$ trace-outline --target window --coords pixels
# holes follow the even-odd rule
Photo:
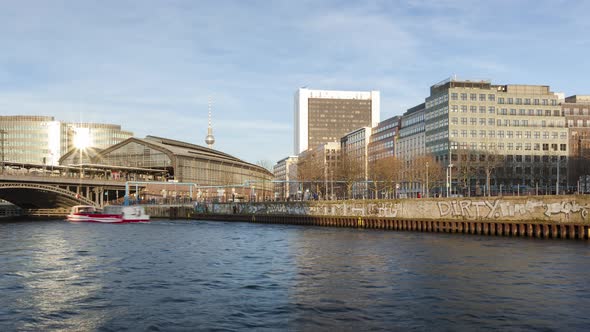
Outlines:
[[[565,132],[561,132],[560,135],[560,139],[566,139],[567,137],[567,133]]]
[[[467,93],[461,93],[461,100],[465,100],[463,101],[467,100]]]
[[[500,143],[502,142],[498,143],[498,150],[504,150],[504,143]]]
[[[516,115],[516,109],[510,109],[510,115]]]
[[[477,113],[477,106],[470,106],[470,109],[471,113]]]
[[[466,105],[462,105],[461,108],[461,112],[466,113],[467,111],[467,106]]]
[[[525,143],[525,150],[530,151],[531,149],[531,143]]]
[[[553,138],[554,140],[558,138],[558,133],[556,132],[555,132],[551,133],[552,140]]]
[[[519,109],[519,115],[526,115],[526,110],[524,109]]]
[[[552,113],[551,110],[545,110],[545,116],[551,116]]]
[[[544,143],[542,146],[543,146],[543,151],[548,151],[549,149],[549,144]]]
[[[466,117],[462,117],[461,120],[461,124],[463,125],[467,125],[467,119]]]
[[[461,137],[462,137],[466,138],[467,136],[467,130],[461,130]]]
[[[543,99],[542,101],[542,105],[548,105],[548,100],[547,99]]]
[[[470,118],[470,124],[472,125],[476,125],[477,123],[477,118]]]
[[[486,101],[486,94],[480,94],[479,96],[479,100],[482,101]]]
[[[530,105],[531,103],[531,99],[529,98],[525,98],[524,103],[526,105]]]
[[[535,113],[534,109],[528,109],[528,115],[533,116]]]
[[[536,112],[537,117],[538,116],[542,116],[543,114],[543,110],[537,109]]]
[[[495,138],[495,131],[493,130],[489,130],[488,133],[489,138]]]
[[[554,110],[553,112],[553,116],[560,116],[560,111],[558,110]]]
[[[493,106],[489,106],[488,109],[488,114],[495,114],[495,107]]]
[[[513,97],[512,99],[511,97],[507,99],[507,103],[509,104],[513,104],[514,102],[513,101]]]
[[[566,144],[560,144],[560,151],[566,151]]]
[[[507,131],[507,137],[508,139],[512,139],[513,137],[513,131]]]
[[[479,119],[479,123],[481,126],[485,126],[486,124],[486,120],[485,118],[481,118]]]
[[[453,130],[451,132],[451,136],[449,137],[458,137],[458,130]]]
[[[510,143],[507,143],[507,150],[513,150],[513,148],[514,144],[512,142],[508,142]]]
[[[512,120],[512,126],[518,127],[519,125],[519,120]]]
[[[451,124],[454,125],[458,125],[458,118],[456,117],[452,117],[451,120]]]
[[[525,137],[526,139],[530,139],[531,137],[531,133],[530,131],[526,131],[525,133]]]
[[[498,133],[498,138],[499,138],[503,139],[504,137],[504,132],[503,130],[499,130]]]
[[[451,96],[451,100],[458,100],[458,94],[456,93],[452,93]]]
[[[543,135],[543,139],[549,139],[549,133],[548,132],[544,132]]]
[[[540,139],[540,132],[534,132],[534,138],[536,139]]]
[[[503,115],[507,115],[507,109],[503,108],[500,110],[500,114]]]
[[[520,98],[516,98],[516,104],[518,105],[522,104],[522,99]]]
[[[551,144],[551,150],[553,151],[557,151],[558,149],[558,145],[556,144]]]
[[[485,138],[486,136],[486,131],[484,130],[480,130],[479,137],[481,138]]]
[[[486,107],[484,106],[480,106],[479,109],[479,113],[484,114],[486,113]]]
[[[476,101],[477,99],[477,94],[473,93],[471,94],[470,95],[470,100],[472,101]]]
[[[451,110],[453,112],[458,112],[459,107],[457,106],[459,105],[452,105]]]
[[[488,94],[488,100],[491,101],[495,101],[495,95],[493,94]]]
[[[534,103],[532,104],[536,105],[539,105],[539,99],[534,99]]]
[[[522,132],[520,131],[516,131],[515,134],[517,139],[522,139]]]
[[[534,149],[535,151],[539,151],[540,149],[540,144],[538,143],[534,143]],[[535,161],[539,161],[536,159],[535,157]],[[537,157],[539,156],[534,156]]]
[[[495,119],[493,118],[489,118],[488,121],[488,126],[494,126],[495,122]]]
[[[477,131],[475,130],[471,130],[470,133],[471,138],[476,138],[477,136]]]
[[[504,98],[503,97],[499,97],[498,100],[498,104],[504,104]]]
[[[522,150],[522,143],[518,142],[517,144],[516,142],[516,150]]]
[[[521,120],[521,126],[528,127],[528,120]]]

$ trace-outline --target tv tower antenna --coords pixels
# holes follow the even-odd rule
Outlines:
[[[212,112],[212,100],[211,96],[209,96],[208,105],[208,133],[205,139],[206,145],[207,143],[208,148],[213,148],[213,144],[215,143],[215,139],[213,135],[212,128],[212,122],[211,118]]]

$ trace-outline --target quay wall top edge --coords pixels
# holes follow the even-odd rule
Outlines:
[[[407,219],[481,221],[497,221],[565,223],[589,223],[590,195],[564,195],[562,196],[528,196],[506,197],[472,197],[387,200],[315,201],[280,202],[236,203],[207,203],[207,213],[224,214],[252,214],[350,217],[377,217]]]

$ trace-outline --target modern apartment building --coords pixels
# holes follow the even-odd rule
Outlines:
[[[438,162],[445,166],[451,165],[451,191],[463,194],[510,191],[517,192],[536,190],[542,193],[549,193],[564,189],[567,183],[566,170],[568,152],[568,130],[561,112],[558,95],[550,91],[549,86],[535,85],[493,85],[488,81],[476,81],[449,79],[432,86],[425,107],[425,122],[426,152],[433,154]]]
[[[562,112],[565,118],[568,129],[569,158],[568,163],[568,181],[570,186],[574,186],[577,191],[586,193],[590,192],[590,95],[575,95],[566,98],[562,105]]]
[[[74,148],[78,139],[84,141],[84,146],[89,148],[104,149],[133,136],[131,132],[121,130],[121,126],[115,125],[91,123],[68,123],[56,121],[54,117],[46,116],[31,116],[17,115],[15,116],[0,116],[0,132],[2,143],[2,154],[5,161],[51,165],[58,165],[61,157],[70,150]]]
[[[290,156],[280,160],[274,165],[273,169],[274,181],[275,200],[279,200],[284,201],[296,198],[299,187],[297,182],[297,168],[298,156]]]
[[[342,154],[348,164],[347,171],[351,174],[342,174],[347,177],[353,176],[358,182],[353,186],[352,190],[353,198],[366,198],[368,194],[367,192],[368,186],[366,181],[368,180],[368,150],[372,129],[371,127],[361,127],[343,136],[340,140]]]
[[[380,111],[380,91],[345,91],[313,90],[301,87],[295,94],[294,103],[294,153],[298,154],[308,149],[312,149],[321,144],[340,140],[343,135],[361,127],[374,127],[379,123]]]
[[[422,185],[415,177],[416,163],[419,157],[424,156],[426,151],[425,144],[426,139],[425,130],[425,104],[422,103],[407,110],[402,116],[400,123],[399,136],[396,142],[395,150],[396,156],[402,162],[401,175],[402,180],[398,193],[403,197],[416,197],[422,190]]]
[[[400,116],[395,116],[379,122],[376,127],[372,128],[368,149],[368,159],[370,163],[377,160],[395,156],[395,148],[400,122]]]

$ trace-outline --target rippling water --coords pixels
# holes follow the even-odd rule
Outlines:
[[[0,331],[77,330],[88,331],[150,330],[351,330],[587,330],[590,324],[590,250],[588,242],[401,232],[217,222],[155,221],[144,224],[109,225],[45,221],[37,222],[0,223]]]

